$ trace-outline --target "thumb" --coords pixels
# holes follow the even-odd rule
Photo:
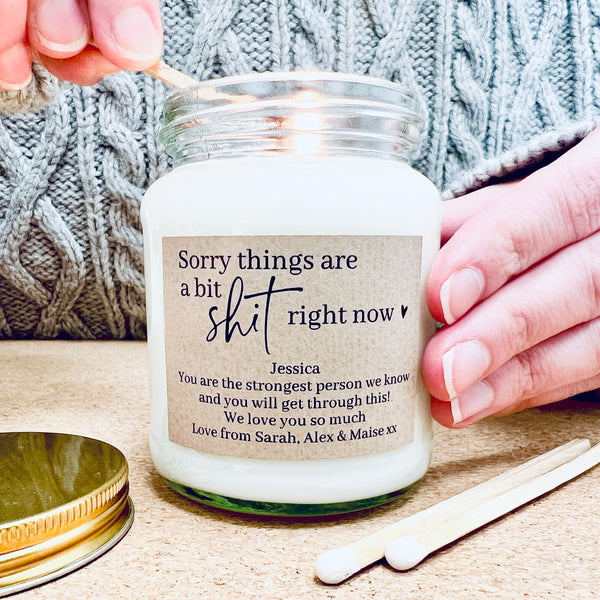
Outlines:
[[[0,90],[16,90],[21,89],[27,85],[31,78],[31,55],[26,42],[26,29],[27,5],[24,0],[1,0],[0,5]]]
[[[158,0],[89,0],[88,7],[90,20],[94,42],[103,54],[110,62],[123,69],[132,70],[144,70],[158,61],[162,52],[163,34],[158,4]]]

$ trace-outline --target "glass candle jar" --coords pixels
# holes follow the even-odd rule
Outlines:
[[[424,300],[424,282],[440,240],[440,197],[432,183],[405,162],[418,137],[422,123],[415,97],[396,84],[363,76],[300,72],[259,74],[215,80],[174,94],[166,101],[161,138],[176,167],[152,185],[142,202],[151,376],[151,452],[158,472],[177,491],[201,502],[241,512],[288,515],[312,515],[348,512],[390,501],[417,482],[427,470],[432,442],[429,397],[420,380],[420,360],[424,344],[435,328]]]

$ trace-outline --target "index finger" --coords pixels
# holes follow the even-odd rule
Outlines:
[[[440,251],[431,268],[428,281],[427,296],[429,307],[434,317],[441,322],[453,323],[477,303],[491,295],[509,280],[559,249],[588,236],[600,229],[600,130],[595,130],[578,144],[548,166],[540,169],[513,186],[510,186],[483,210],[475,214],[461,226]]]
[[[29,42],[34,50],[45,56],[62,59],[75,56],[85,48],[89,41],[90,32],[85,7],[77,0],[29,0],[28,35]]]
[[[27,85],[31,77],[31,55],[26,42],[26,28],[27,6],[26,0],[3,0],[0,4],[0,89],[19,89]]]
[[[27,0],[3,0],[0,4],[0,55],[17,43],[21,43],[25,41],[26,22],[27,12]]]

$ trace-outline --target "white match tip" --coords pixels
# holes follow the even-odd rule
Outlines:
[[[323,553],[317,558],[316,565],[316,569],[317,575],[322,582],[329,584],[335,584],[343,581],[355,573],[360,570],[354,552],[348,547],[339,547],[327,551]]]
[[[420,543],[416,535],[413,534],[399,538],[390,543],[386,548],[385,557],[388,563],[394,568],[402,571],[411,569],[419,563],[428,555],[428,552]]]

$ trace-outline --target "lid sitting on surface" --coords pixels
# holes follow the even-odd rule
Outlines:
[[[0,433],[0,597],[24,590],[59,577],[88,563],[114,546],[128,531],[133,521],[133,504],[129,498],[128,469],[127,461],[121,452],[109,444],[90,438],[65,434],[26,432]]]

